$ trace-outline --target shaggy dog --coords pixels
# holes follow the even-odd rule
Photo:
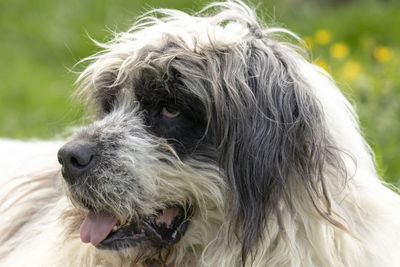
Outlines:
[[[2,141],[2,159],[2,200],[0,208],[0,266],[307,266],[400,266],[400,197],[385,186],[377,175],[372,152],[361,135],[354,110],[325,72],[303,58],[300,50],[289,42],[297,37],[285,29],[263,27],[258,23],[254,10],[238,0],[212,4],[193,16],[176,10],[159,10],[145,14],[128,32],[117,33],[111,42],[99,45],[103,50],[87,59],[88,65],[79,78],[79,96],[85,96],[95,115],[94,122],[80,129],[58,150],[58,160],[62,167],[56,162],[56,151],[62,144],[55,142],[26,143]]]

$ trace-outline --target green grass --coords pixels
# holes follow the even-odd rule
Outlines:
[[[40,1],[16,0],[0,2],[0,82],[0,136],[14,138],[50,138],[60,134],[69,126],[81,123],[82,107],[69,98],[75,87],[74,82],[76,75],[69,70],[81,59],[93,53],[97,49],[88,38],[88,34],[96,40],[105,41],[109,35],[108,29],[115,30],[126,30],[137,15],[152,7],[166,7],[183,9],[187,11],[199,9],[206,1],[152,0],[148,1],[96,0],[76,0],[64,1],[44,0]],[[400,136],[400,27],[400,5],[397,1],[359,0],[340,5],[335,1],[319,1],[315,0],[291,1],[266,0],[259,2],[259,13],[267,17],[270,25],[285,26],[315,44],[310,51],[312,59],[325,66],[338,82],[339,86],[356,106],[366,138],[376,153],[379,171],[386,180],[400,186],[400,155],[398,151]],[[349,49],[345,58],[336,58],[330,51],[335,42],[343,44]],[[382,47],[391,52],[389,61],[380,62],[374,54],[376,47]],[[320,30],[326,30],[330,35],[330,41],[326,44],[316,44],[315,34]]]

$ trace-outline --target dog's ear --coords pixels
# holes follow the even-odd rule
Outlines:
[[[275,220],[284,234],[284,226],[282,222],[282,208],[290,208],[293,198],[289,192],[296,189],[290,188],[293,184],[300,185],[309,197],[318,213],[335,223],[330,215],[330,202],[323,175],[329,163],[339,167],[340,161],[325,125],[322,107],[313,93],[301,76],[297,62],[306,62],[291,48],[282,44],[266,40],[257,39],[234,49],[220,54],[219,61],[223,81],[219,92],[215,94],[215,109],[221,165],[225,170],[233,195],[232,217],[233,227],[242,242],[242,260],[244,265],[247,255],[256,253],[256,248],[264,236],[267,220]]]

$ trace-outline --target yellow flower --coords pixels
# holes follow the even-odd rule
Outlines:
[[[308,37],[304,37],[303,40],[305,44],[307,49],[310,50],[312,50],[313,49],[315,45],[313,40],[312,38],[307,36]]]
[[[351,82],[352,81],[359,77],[362,72],[362,69],[361,65],[357,62],[353,60],[349,60],[344,64],[343,68],[342,73],[344,80]]]
[[[317,30],[314,37],[315,43],[316,43],[320,45],[324,45],[328,44],[331,40],[331,34],[328,30],[322,29],[318,30]]]
[[[373,54],[374,58],[380,62],[386,62],[392,59],[393,54],[391,50],[387,47],[383,46],[378,46],[374,49]]]
[[[315,60],[314,63],[316,65],[322,68],[326,71],[328,71],[328,67],[329,69],[328,65],[325,60],[319,58]]]
[[[349,53],[349,48],[346,43],[340,42],[339,43],[335,43],[331,46],[330,51],[331,56],[338,59],[342,59],[346,57]]]

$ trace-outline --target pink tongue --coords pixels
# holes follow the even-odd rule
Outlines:
[[[86,243],[90,243],[95,246],[105,239],[117,222],[117,219],[111,215],[106,213],[95,213],[92,211],[90,211],[84,220],[80,228],[80,235],[82,242]]]

